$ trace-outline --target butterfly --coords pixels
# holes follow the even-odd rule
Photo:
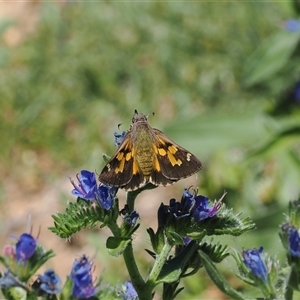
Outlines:
[[[164,186],[172,184],[179,180],[190,176],[199,171],[203,166],[196,156],[177,144],[169,138],[161,131],[150,126],[146,115],[139,113],[135,110],[130,127],[123,140],[120,144],[116,152],[106,164],[99,176],[99,181],[105,185],[123,188],[128,191],[132,191],[142,187],[151,182],[155,186]]]

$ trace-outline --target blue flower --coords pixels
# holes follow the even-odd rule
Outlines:
[[[221,205],[222,198],[223,200],[224,194],[221,199],[212,206],[209,205],[208,201],[208,197],[200,195],[196,197],[195,198],[195,204],[192,210],[193,217],[196,222],[199,222],[207,218],[213,217],[219,210],[222,204]]]
[[[25,233],[21,235],[17,243],[16,244],[16,257],[17,261],[21,261],[24,263],[30,258],[32,257],[35,252],[37,246],[36,239],[33,238],[32,235]]]
[[[132,282],[130,281],[126,281],[125,284],[125,291],[122,295],[122,299],[125,300],[134,300],[138,299],[138,295],[136,291],[133,286]]]
[[[44,275],[38,275],[38,281],[39,290],[47,294],[55,294],[60,293],[62,289],[60,285],[61,285],[61,280],[57,274],[51,269],[48,269],[50,270],[45,271]]]
[[[83,199],[92,201],[96,199],[97,185],[95,173],[87,170],[83,170],[80,172],[81,173],[76,175],[76,176],[78,180],[78,185],[76,185],[74,181],[70,179],[70,181],[74,187],[73,191],[72,189],[72,194]]]
[[[171,198],[169,207],[170,211],[176,219],[178,219],[189,216],[191,212],[191,210],[195,202],[195,199],[193,194],[189,192],[189,190],[188,189],[184,189],[183,196],[182,194],[181,202],[176,202],[176,200]]]
[[[300,238],[298,230],[294,228],[291,228],[288,233],[289,235],[288,241],[290,253],[292,257],[300,257]]]
[[[295,32],[300,31],[300,22],[299,20],[291,19],[286,21],[284,26],[286,30],[290,31],[291,32]]]
[[[117,192],[118,189],[115,187],[107,186],[103,184],[100,184],[96,194],[96,199],[102,208],[106,210],[110,210],[113,205],[115,196]]]
[[[262,259],[260,254],[262,253],[264,247],[260,247],[259,250],[255,249],[251,249],[247,250],[242,253],[244,259],[243,261],[244,263],[251,271],[256,277],[260,277],[266,284],[267,280],[267,269],[263,260]]]
[[[114,133],[115,139],[115,146],[119,147],[122,142],[123,141],[126,134],[125,130],[124,132],[123,130],[122,134],[118,134],[117,132]]]
[[[125,221],[131,225],[131,226],[135,226],[136,223],[138,218],[140,218],[140,216],[136,211],[132,211],[130,214],[123,217],[124,221]]]
[[[72,281],[73,281],[72,294],[75,298],[82,299],[86,299],[93,296],[96,292],[96,288],[93,285],[93,281],[91,272],[92,264],[84,254],[79,260],[74,261],[70,276]]]

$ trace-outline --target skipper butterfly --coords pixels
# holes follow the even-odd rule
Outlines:
[[[142,187],[151,182],[155,186],[163,185],[164,186],[172,184],[179,180],[190,176],[199,171],[203,166],[196,156],[177,144],[169,138],[160,130],[152,128],[149,124],[146,115],[139,113],[135,110],[134,115],[132,119],[132,123],[123,140],[120,144],[116,152],[104,167],[99,177],[99,181],[106,185],[118,187],[127,190],[132,191]]]

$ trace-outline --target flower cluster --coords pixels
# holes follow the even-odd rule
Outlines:
[[[176,219],[180,219],[188,217],[192,217],[196,223],[212,217],[215,216],[223,204],[221,202],[224,196],[218,201],[212,205],[209,204],[209,198],[205,196],[199,195],[197,196],[195,190],[192,194],[189,189],[185,189],[181,198],[181,202],[177,202],[175,199],[171,199],[168,205],[162,204],[159,209],[158,214],[159,225],[165,225],[168,218],[172,216]]]
[[[72,194],[88,201],[94,201],[98,202],[101,207],[106,210],[110,210],[113,205],[115,196],[117,192],[117,188],[104,185],[100,183],[98,187],[95,173],[87,170],[83,170],[76,176],[79,184],[76,184],[71,178],[70,181],[74,187]]]

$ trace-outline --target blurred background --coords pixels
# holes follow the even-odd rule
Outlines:
[[[40,243],[58,253],[50,264],[62,278],[69,273],[73,260],[83,254],[96,257],[97,267],[95,274],[103,274],[104,281],[114,285],[121,284],[127,277],[122,258],[109,257],[104,246],[108,232],[102,229],[81,233],[66,242],[55,236],[47,228],[53,224],[51,215],[64,210],[67,201],[74,201],[68,176],[74,177],[82,168],[100,173],[104,165],[102,153],[112,154],[115,150],[113,134],[121,123],[120,131],[128,130],[134,109],[149,115],[149,123],[195,154],[204,165],[198,176],[166,188],[159,188],[140,195],[137,206],[142,225],[134,241],[145,274],[152,259],[145,254],[144,248],[151,247],[144,230],[150,226],[157,228],[156,214],[159,204],[175,196],[179,201],[183,188],[190,184],[199,184],[199,192],[214,200],[227,191],[226,204],[245,217],[250,216],[258,226],[255,231],[235,239],[221,238],[237,250],[263,246],[267,252],[284,262],[284,252],[278,237],[279,226],[283,221],[288,202],[299,197],[300,183],[300,44],[299,1],[281,2],[217,2],[209,3],[144,1],[138,2],[82,2],[62,1],[51,3],[36,0],[31,2],[0,2],[0,126],[1,139],[0,156],[0,215],[1,245],[12,243],[11,234],[17,235],[32,229],[35,237],[41,227]],[[195,278],[184,281],[185,289],[179,299],[225,299],[211,283],[203,271],[198,273]],[[233,261],[229,259],[220,266],[233,286],[242,289],[246,288],[232,273],[235,269]],[[118,279],[112,271],[117,266],[120,273]],[[124,202],[125,194],[120,191],[120,199]]]

